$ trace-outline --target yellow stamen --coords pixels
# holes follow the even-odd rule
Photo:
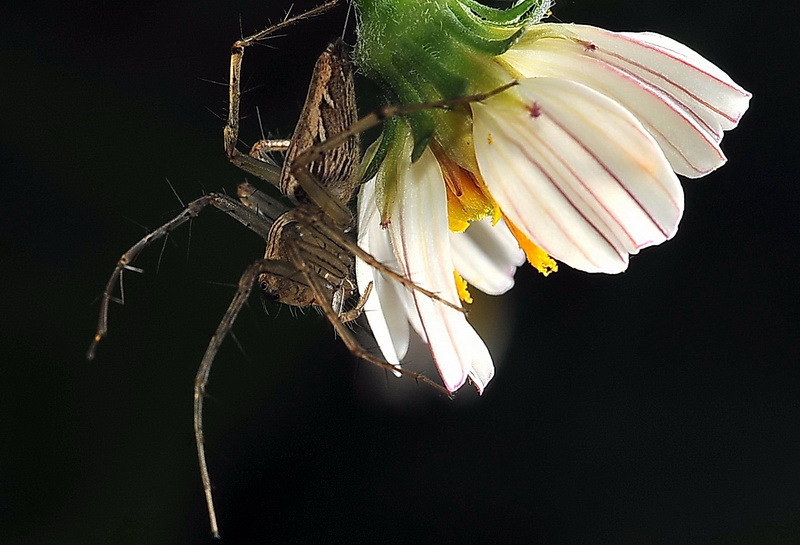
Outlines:
[[[473,300],[469,292],[467,283],[455,269],[454,274],[456,286],[460,300],[468,304],[472,304]]]
[[[447,156],[438,145],[432,144],[431,147],[441,168],[447,190],[448,214],[450,231],[462,232],[468,227],[470,222],[479,220],[489,216],[498,218],[498,207],[485,188],[483,183],[479,176],[461,166]]]
[[[510,221],[506,217],[506,222],[511,232],[525,253],[530,264],[545,276],[558,270],[557,263],[542,249],[535,244],[527,237]]]

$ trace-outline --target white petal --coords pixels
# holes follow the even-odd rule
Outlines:
[[[356,263],[356,275],[359,292],[364,294],[368,284],[372,281],[373,289],[364,306],[363,310],[378,345],[386,361],[393,365],[399,365],[409,348],[409,325],[406,316],[410,298],[406,292],[399,289],[396,282],[388,279],[376,269],[357,258]],[[390,268],[397,269],[397,263],[393,253],[387,231],[381,227],[374,194],[375,181],[371,180],[362,186],[358,201],[358,211],[359,227],[358,244],[379,261]]]
[[[660,243],[674,235],[683,210],[683,192],[677,178],[654,140],[631,114],[614,101],[583,85],[553,78],[529,78],[521,81],[517,89],[473,105],[475,149],[480,169],[490,191],[505,215],[533,241],[553,257],[575,268],[591,272],[622,272],[627,266],[628,256],[642,248]]]
[[[513,287],[516,268],[525,262],[525,257],[517,242],[502,220],[493,226],[492,220],[488,218],[480,221],[473,222],[464,233],[450,233],[453,252],[453,259],[456,269],[469,284],[490,295],[500,295]]]
[[[747,107],[751,95],[736,84],[721,70],[689,48],[667,37],[652,33],[616,33],[584,25],[542,24],[500,58],[524,75],[558,77],[585,84],[617,101],[634,114],[659,143],[675,171],[690,177],[699,177],[724,164],[725,157],[718,145],[722,138],[722,131],[734,128]]]
[[[451,255],[445,187],[440,168],[432,153],[427,149],[418,162],[408,166],[407,172],[398,179],[397,201],[391,206],[389,229],[394,250],[403,273],[418,285],[432,291],[448,301],[459,302],[453,274],[454,267]],[[468,377],[474,377],[479,390],[493,375],[493,365],[487,347],[468,323],[464,314],[435,301],[417,291],[412,291],[411,295],[425,336],[445,386],[451,391],[457,390]]]
[[[486,346],[480,337],[476,334],[472,335],[467,335],[462,339],[466,346],[464,348],[468,353],[472,354],[472,363],[468,373],[469,379],[481,395],[485,388],[494,376],[495,370],[491,357]]]

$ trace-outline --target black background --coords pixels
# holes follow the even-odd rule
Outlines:
[[[800,356],[798,348],[797,234],[796,37],[782,12],[719,0],[657,2],[564,0],[554,8],[558,17],[617,30],[654,30],[681,40],[717,63],[755,96],[741,126],[724,138],[729,164],[703,180],[685,181],[687,210],[676,240],[637,256],[623,276],[596,276],[563,269],[546,279],[525,267],[510,295],[478,304],[475,313],[511,340],[496,377],[481,399],[467,388],[452,403],[426,388],[388,377],[354,361],[319,314],[251,303],[235,329],[245,354],[227,342],[212,373],[207,414],[207,439],[223,536],[230,543],[405,543],[418,542],[590,544],[800,543]],[[259,239],[214,213],[170,239],[158,267],[160,245],[143,256],[144,275],[126,275],[126,306],[112,308],[111,333],[92,364],[83,357],[94,330],[98,297],[115,260],[126,247],[181,208],[165,178],[185,201],[208,191],[232,190],[245,176],[227,163],[221,149],[229,48],[234,39],[280,18],[288,1],[143,2],[7,3],[1,8],[0,252],[2,368],[0,408],[0,539],[5,543],[205,543],[210,538],[195,458],[191,422],[192,380],[201,355],[242,269],[263,251]],[[315,55],[344,27],[344,9],[292,29],[246,58],[249,124],[242,138],[252,143],[258,133],[254,105],[258,104],[267,130],[286,136],[295,121]]]

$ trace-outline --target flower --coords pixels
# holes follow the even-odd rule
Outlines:
[[[554,259],[586,272],[620,273],[628,267],[629,255],[674,237],[683,211],[683,191],[676,174],[698,178],[722,165],[726,159],[719,146],[724,131],[735,128],[751,97],[722,71],[688,47],[654,33],[617,33],[583,25],[540,22],[550,5],[548,1],[525,0],[506,10],[492,9],[471,0],[356,0],[361,23],[356,57],[360,70],[380,84],[390,102],[409,104],[487,92],[515,80],[518,84],[485,100],[457,106],[450,111],[431,109],[388,121],[366,164],[371,178],[359,194],[359,244],[382,262],[448,301],[470,301],[465,282],[489,293],[501,293],[513,286],[513,274],[520,261],[512,236],[533,266],[546,275],[558,269]],[[468,378],[481,392],[493,375],[492,357],[464,314],[385,278],[380,272],[360,262],[356,271],[360,290],[373,281],[375,290],[364,308],[378,345],[389,362],[398,366],[407,350],[410,327],[427,343],[446,387],[455,392]]]

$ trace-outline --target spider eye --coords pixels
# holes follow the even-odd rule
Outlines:
[[[262,281],[259,285],[263,296],[267,301],[272,302],[279,302],[279,296],[274,290],[270,289],[269,285],[266,281]]]

